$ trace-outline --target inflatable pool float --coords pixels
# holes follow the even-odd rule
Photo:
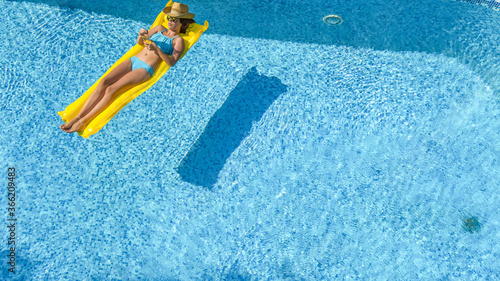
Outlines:
[[[118,92],[116,98],[111,102],[109,106],[91,120],[86,127],[81,131],[77,133],[85,139],[96,133],[101,129],[127,104],[153,85],[169,70],[170,66],[163,61],[161,61],[154,73],[148,80],[131,88]],[[81,97],[65,108],[65,110],[58,112],[64,122],[72,120],[80,111],[91,94],[97,86],[100,81],[112,70],[122,62],[138,54],[145,47],[140,45],[136,44],[109,68]],[[185,34],[180,34],[184,40],[185,48],[181,56],[181,59],[186,53],[197,41],[200,37],[202,33],[208,29],[208,23],[206,20],[204,25],[194,23],[190,25]],[[150,29],[159,25],[162,25],[168,29],[168,23],[164,21],[165,14],[160,12]],[[173,5],[173,1],[171,0],[165,5],[168,7]]]

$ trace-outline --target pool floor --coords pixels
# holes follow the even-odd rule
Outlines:
[[[0,160],[6,170],[15,167],[17,188],[16,273],[7,272],[8,247],[2,247],[0,277],[21,280],[261,280],[412,279],[493,280],[499,277],[499,150],[500,114],[497,95],[473,68],[454,58],[422,52],[379,50],[349,46],[289,42],[205,33],[187,55],[150,89],[121,110],[101,131],[87,139],[60,131],[58,112],[79,97],[106,69],[135,43],[137,31],[146,24],[114,17],[32,3],[0,0],[0,7],[7,15],[2,34],[30,24],[31,28],[2,47],[1,108]],[[476,216],[481,223],[480,231],[472,233],[464,229],[463,217]],[[7,208],[6,195],[1,197],[0,204]]]

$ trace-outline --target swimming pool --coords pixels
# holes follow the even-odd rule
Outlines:
[[[500,114],[498,101],[499,13],[491,8],[455,1],[420,1],[412,4],[382,1],[363,1],[339,5],[339,1],[313,1],[299,10],[303,2],[279,1],[270,7],[248,0],[246,10],[229,1],[187,1],[199,22],[210,21],[210,28],[188,54],[152,88],[130,103],[97,134],[88,139],[61,133],[58,112],[82,94],[110,65],[134,44],[138,29],[149,24],[142,5],[125,2],[115,11],[103,12],[105,4],[67,7],[69,1],[24,2],[0,0],[4,13],[2,59],[0,160],[4,165],[4,184],[8,181],[7,168],[16,168],[16,274],[8,273],[8,246],[2,247],[2,277],[20,280],[201,280],[468,279],[491,280],[499,278],[499,150]],[[326,14],[339,14],[345,21],[339,26],[328,26],[320,21]],[[463,226],[464,217],[477,217],[482,227],[469,233]],[[242,25],[230,24],[235,10]],[[7,196],[1,196],[0,204],[7,209]],[[4,229],[4,246],[11,234]],[[4,37],[14,30],[23,35]]]

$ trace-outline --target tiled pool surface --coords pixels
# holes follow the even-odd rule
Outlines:
[[[296,0],[274,1],[270,4],[255,0],[240,1],[194,0],[189,2],[198,19],[211,21],[207,34],[225,35],[248,38],[268,39],[291,42],[349,46],[379,50],[386,50],[400,52],[421,52],[446,55],[455,58],[473,68],[496,92],[500,93],[500,53],[498,43],[498,32],[500,28],[498,8],[500,4],[498,0],[459,0],[386,1],[374,0],[348,1],[336,0],[327,1],[317,0],[305,2]],[[31,0],[59,7],[84,10],[147,23],[152,21],[164,4],[160,1],[148,1],[146,6],[145,2],[111,0],[107,1]],[[334,27],[324,24],[321,19],[328,14],[340,15],[344,20],[342,24]]]
[[[145,24],[130,20],[26,2],[0,1],[8,17],[2,34],[29,24],[23,35],[2,48],[1,121],[1,162],[18,170],[18,274],[10,277],[27,280],[179,280],[378,279],[494,279],[499,277],[498,153],[500,124],[497,95],[474,66],[448,54],[380,47],[364,48],[357,44],[332,45],[206,33],[195,47],[150,90],[125,107],[104,129],[87,140],[60,132],[57,112],[78,97],[133,43],[137,30]],[[476,215],[482,222],[481,232],[469,233],[463,229],[462,216]],[[2,266],[2,278],[10,275]],[[4,196],[0,203],[7,206]]]

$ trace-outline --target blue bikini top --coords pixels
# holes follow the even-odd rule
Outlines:
[[[163,52],[171,56],[173,51],[173,47],[172,43],[175,38],[179,37],[179,35],[172,38],[169,38],[161,33],[169,29],[166,29],[158,33],[153,34],[150,38]]]

